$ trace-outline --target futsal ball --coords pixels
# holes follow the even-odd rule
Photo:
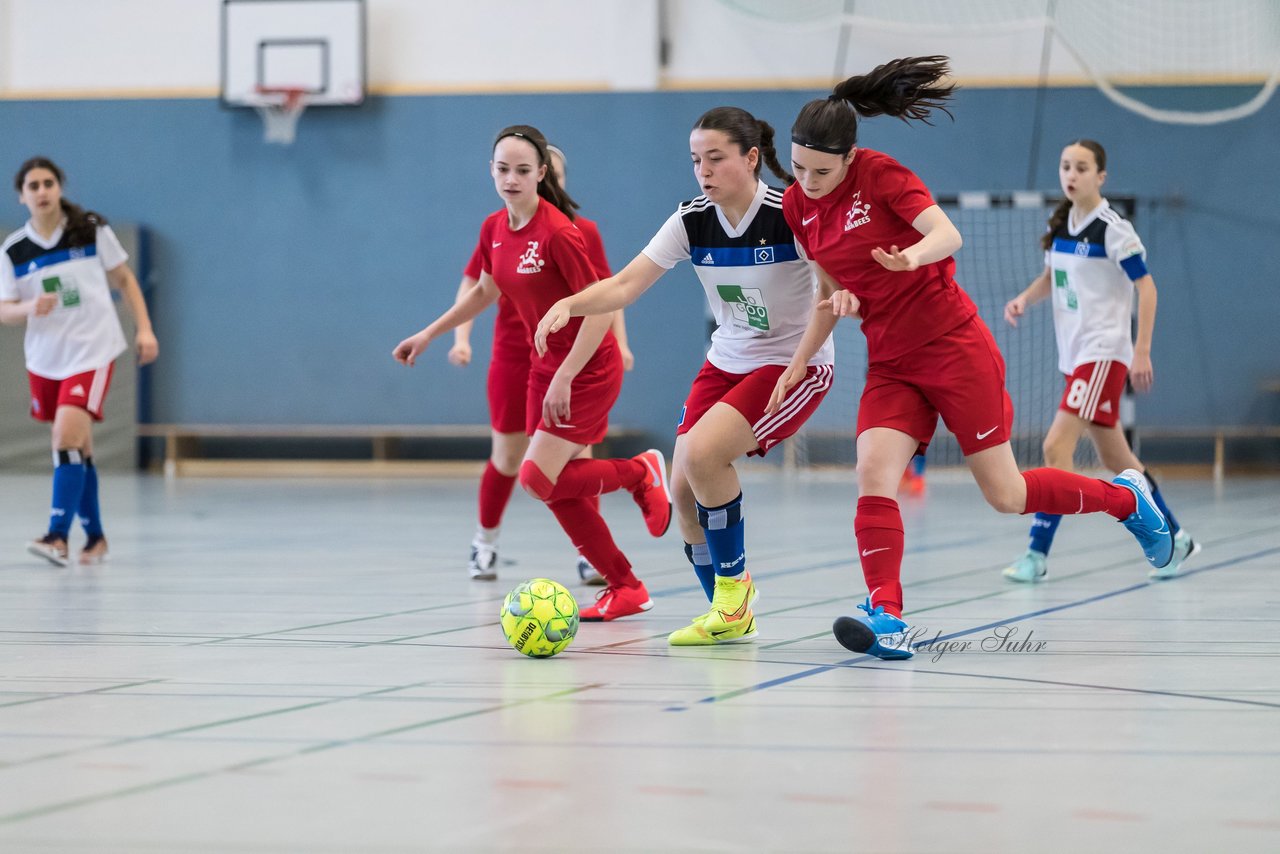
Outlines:
[[[557,582],[542,577],[521,583],[507,595],[500,610],[501,626],[507,640],[515,650],[531,657],[540,658],[554,656],[569,646],[576,634],[579,623],[578,605],[569,590]]]

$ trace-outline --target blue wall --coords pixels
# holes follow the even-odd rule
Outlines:
[[[254,113],[224,110],[209,100],[0,102],[0,163],[10,170],[34,152],[49,154],[70,174],[67,195],[112,217],[146,224],[153,232],[154,315],[163,355],[154,370],[153,418],[157,421],[279,423],[484,423],[484,360],[464,370],[446,365],[444,341],[411,371],[392,362],[390,348],[449,306],[482,217],[499,206],[486,170],[490,141],[497,128],[516,121],[536,124],[570,153],[570,189],[601,227],[612,262],[619,268],[639,251],[677,203],[697,192],[688,167],[687,132],[696,115],[716,104],[740,104],[785,129],[809,93],[791,91],[374,98],[362,108],[308,110],[292,148],[265,145]],[[1159,425],[1241,424],[1269,414],[1259,382],[1280,372],[1272,325],[1280,313],[1273,242],[1280,230],[1276,154],[1280,131],[1280,102],[1240,122],[1204,128],[1157,125],[1113,106],[1091,88],[1047,92],[1035,184],[1056,193],[1056,158],[1062,142],[1078,136],[1098,137],[1110,149],[1110,192],[1161,200],[1139,226],[1161,294],[1156,340],[1157,393],[1142,402],[1142,421]],[[1021,90],[962,90],[955,105],[956,121],[930,127],[881,118],[864,124],[861,143],[889,151],[917,170],[936,193],[1025,189],[1036,92]],[[687,266],[664,278],[627,316],[639,367],[627,378],[613,421],[669,435],[689,380],[701,362],[704,327],[703,295]],[[483,355],[490,335],[484,319],[472,341]],[[0,208],[2,221],[20,221],[25,211]]]

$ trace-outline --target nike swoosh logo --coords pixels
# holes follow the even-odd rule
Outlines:
[[[492,248],[497,248],[501,246],[503,244],[500,242],[493,242],[492,244]]]
[[[875,553],[890,550],[891,547],[876,548],[878,549],[863,550],[861,553],[862,556],[868,556]]]
[[[647,458],[641,460],[652,477],[651,488],[658,488],[661,483],[661,477],[652,464]]]
[[[976,434],[977,440],[983,440],[997,429],[997,427],[993,427],[987,431],[980,433]]]
[[[818,214],[816,213],[806,218],[802,219],[802,226],[806,226],[816,218],[817,218]]]
[[[732,623],[741,620],[746,614],[750,604],[750,597],[746,596],[737,610],[730,614],[725,614],[721,612],[722,617],[726,623]]]

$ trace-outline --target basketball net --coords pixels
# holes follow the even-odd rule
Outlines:
[[[254,106],[264,123],[264,142],[288,145],[294,142],[298,120],[306,107],[305,90],[298,88],[271,88],[261,87],[257,89],[259,95],[276,100]]]

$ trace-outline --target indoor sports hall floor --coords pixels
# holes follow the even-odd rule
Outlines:
[[[21,545],[41,528],[48,478],[5,476],[0,496],[0,780],[0,852],[360,852],[471,851],[1280,851],[1280,478],[1162,481],[1177,514],[1206,548],[1176,581],[1149,584],[1139,550],[1120,526],[1101,516],[1063,522],[1046,585],[1007,584],[998,570],[1023,548],[1026,519],[995,515],[960,473],[934,472],[927,498],[905,501],[907,616],[926,635],[952,639],[945,651],[887,664],[841,650],[828,633],[833,616],[850,611],[863,584],[852,559],[852,483],[848,473],[790,478],[759,468],[746,478],[749,560],[760,587],[758,644],[711,649],[668,649],[664,636],[704,608],[675,531],[652,541],[627,497],[606,497],[605,512],[650,588],[656,607],[644,616],[583,626],[575,643],[555,660],[528,660],[506,647],[495,618],[503,593],[520,580],[544,574],[570,583],[574,555],[545,508],[518,494],[508,514],[500,582],[470,582],[463,567],[473,522],[474,479],[251,480],[106,476],[103,491],[114,561],[101,569],[56,569],[27,558]],[[1021,651],[992,651],[1010,630]]]

